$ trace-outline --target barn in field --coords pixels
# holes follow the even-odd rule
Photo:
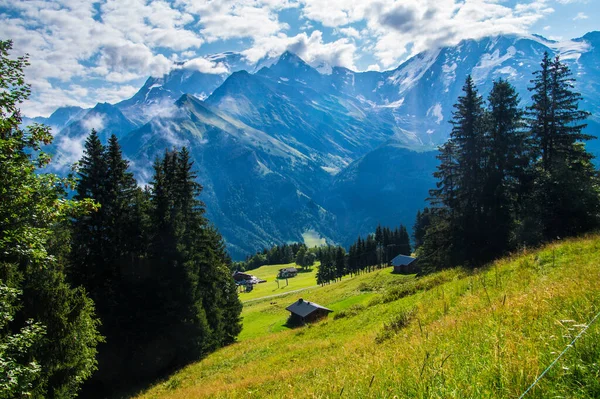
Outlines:
[[[235,281],[237,282],[248,281],[252,280],[253,276],[249,274],[238,271],[235,271],[232,276]]]
[[[418,264],[418,260],[412,257],[404,255],[398,255],[390,261],[390,266],[393,266],[394,270],[393,271],[394,273],[403,274],[413,274],[420,273],[421,270]]]
[[[327,316],[334,311],[312,302],[306,301],[301,298],[286,308],[290,313],[290,317],[287,324],[297,325],[315,321]]]
[[[295,277],[297,275],[298,271],[295,267],[287,267],[289,268],[285,268],[279,269],[278,278],[282,279]]]

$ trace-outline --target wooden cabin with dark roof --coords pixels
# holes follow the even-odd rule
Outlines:
[[[327,308],[313,302],[306,301],[301,298],[286,308],[290,313],[289,324],[302,324],[316,321],[322,318],[327,317],[329,313],[334,312]]]
[[[279,270],[277,278],[282,279],[291,278],[296,276],[298,272],[298,270],[294,267],[287,267],[289,268],[285,268],[279,269]]]
[[[398,255],[390,261],[390,266],[394,267],[393,273],[402,274],[416,274],[421,272],[421,268],[419,267],[417,259],[409,256],[402,255]]]

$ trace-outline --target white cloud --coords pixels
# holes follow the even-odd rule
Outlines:
[[[90,131],[93,129],[99,131],[103,129],[105,125],[105,120],[104,115],[100,114],[95,114],[88,116],[84,119],[81,121],[82,125],[86,131]]]
[[[203,73],[212,74],[225,74],[229,72],[228,68],[223,63],[219,63],[213,62],[204,58],[200,57],[185,62],[182,68],[198,71]]]
[[[588,19],[588,17],[585,13],[581,12],[580,12],[572,19],[575,21],[579,20],[583,20]]]
[[[0,37],[13,39],[14,43],[14,55],[30,54],[31,66],[26,69],[27,81],[32,84],[33,94],[31,101],[24,108],[33,115],[48,115],[48,110],[57,106],[96,103],[91,89],[86,97],[81,91],[76,93],[68,86],[75,80],[83,82],[99,78],[105,81],[108,90],[114,91],[112,83],[121,84],[152,75],[160,76],[174,68],[175,64],[161,53],[164,49],[175,52],[200,47],[204,41],[198,34],[189,28],[195,21],[195,17],[164,1],[131,0],[125,3],[119,0],[109,0],[98,8],[94,0],[64,0],[16,2],[12,0],[0,0]]]
[[[277,11],[293,6],[291,2],[274,0],[267,1],[243,0],[200,1],[194,0],[179,0],[184,9],[188,12],[198,16],[202,35],[210,42],[238,38],[248,38],[257,39],[276,34],[281,31],[290,28],[287,24],[279,21]]]
[[[319,65],[325,63],[331,66],[341,66],[356,70],[354,63],[356,49],[356,45],[346,38],[327,43],[323,41],[322,32],[317,30],[312,32],[310,36],[304,32],[292,37],[282,34],[257,40],[252,48],[242,52],[250,62],[254,63],[265,57],[274,57],[286,51],[291,51],[313,66]]]
[[[359,56],[366,53],[373,56],[369,70],[394,67],[409,56],[438,46],[455,44],[464,39],[504,33],[526,33],[530,27],[552,11],[551,4],[584,3],[588,0],[521,0],[515,4],[504,0],[364,0],[351,2],[347,0],[106,0],[32,0],[28,1],[0,0],[0,37],[14,39],[15,55],[30,53],[32,65],[26,70],[27,81],[31,83],[34,95],[24,108],[27,115],[46,115],[62,104],[89,106],[103,100],[119,101],[135,92],[134,86],[148,76],[160,76],[182,66],[176,62],[187,60],[183,67],[207,73],[227,73],[227,66],[199,57],[206,43],[231,40],[248,47],[243,53],[250,62],[256,62],[266,56],[275,56],[286,50],[293,51],[312,65],[326,64],[354,69]],[[293,22],[301,33],[294,35],[288,33],[290,20],[282,18],[281,11],[297,7],[301,18]],[[322,32],[312,27],[321,25],[332,28],[337,40],[326,41]],[[574,19],[585,19],[587,14],[579,13]]]
[[[72,138],[67,136],[60,136],[55,139],[55,143],[57,147],[57,154],[53,158],[49,166],[51,170],[56,171],[65,170],[67,169],[76,162],[80,160],[83,154],[85,141],[88,135],[84,134],[79,137]]]
[[[352,27],[347,27],[349,28],[340,28],[339,31],[341,34],[349,37],[358,38],[360,37],[360,32],[356,29]]]
[[[553,11],[548,0],[534,0],[511,7],[503,1],[493,0],[365,0],[358,2],[350,2],[343,0],[333,0],[325,2],[318,0],[300,0],[304,6],[302,10],[304,17],[317,21],[327,26],[341,28],[352,23],[362,21],[367,24],[368,36],[375,39],[375,44],[370,48],[383,67],[394,67],[402,60],[419,52],[440,46],[455,44],[464,39],[472,38],[476,39],[484,36],[505,33],[526,33],[528,28],[547,14]]]
[[[123,86],[101,87],[94,90],[92,96],[95,100],[95,102],[99,102],[116,103],[128,98],[134,95],[139,89],[139,88],[129,85]]]

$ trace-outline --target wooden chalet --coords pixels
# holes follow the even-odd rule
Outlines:
[[[277,277],[281,279],[290,278],[294,277],[297,275],[298,271],[295,267],[287,267],[289,268],[285,268],[279,269],[278,275]]]
[[[393,271],[394,273],[403,274],[413,274],[420,273],[421,270],[418,264],[418,260],[412,257],[404,255],[398,255],[390,261],[390,266],[393,266],[394,270]]]
[[[315,321],[328,316],[329,313],[334,312],[329,309],[315,303],[303,300],[301,297],[299,300],[295,302],[291,305],[286,308],[290,313],[290,324],[302,324]]]
[[[238,271],[235,271],[232,276],[235,281],[237,282],[248,281],[252,280],[254,276],[253,276],[249,274]]]

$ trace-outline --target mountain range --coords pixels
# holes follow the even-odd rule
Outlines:
[[[464,41],[455,46],[432,50],[416,55],[393,70],[381,72],[355,72],[345,68],[310,65],[290,51],[249,66],[241,54],[232,52],[212,55],[209,60],[226,65],[228,73],[209,74],[187,69],[183,63],[162,78],[149,78],[133,97],[116,104],[97,104],[92,110],[73,107],[60,108],[48,118],[36,118],[32,121],[51,125],[56,136],[51,152],[55,153],[55,166],[59,172],[78,159],[85,138],[93,127],[105,138],[113,132],[120,138],[124,152],[141,184],[150,181],[152,161],[166,149],[185,145],[190,149],[203,190],[202,199],[206,204],[208,218],[221,230],[233,258],[239,259],[261,248],[288,241],[329,242],[347,245],[358,235],[373,231],[376,225],[412,225],[416,211],[426,205],[427,191],[435,185],[432,174],[436,166],[436,148],[448,138],[453,107],[467,75],[472,75],[481,94],[486,96],[496,78],[506,78],[517,88],[524,106],[529,102],[528,85],[545,51],[558,55],[570,66],[576,78],[576,88],[584,97],[581,107],[592,112],[587,132],[600,136],[600,32],[591,32],[580,38],[563,42],[551,41],[539,36],[506,35]],[[587,144],[591,152],[600,155],[600,141],[594,140]]]

